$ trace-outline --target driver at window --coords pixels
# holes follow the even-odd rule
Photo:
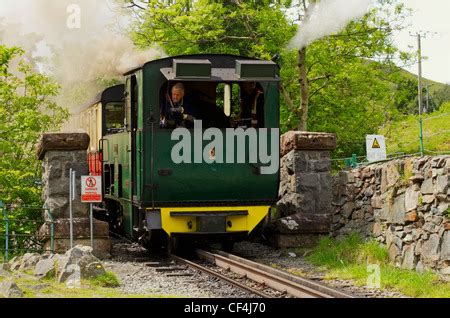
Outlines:
[[[193,123],[196,118],[192,107],[189,103],[185,97],[185,89],[183,83],[176,83],[172,88],[170,97],[167,95],[165,100],[161,106],[161,110],[160,125],[161,128],[168,128],[185,127],[189,128],[193,127]]]

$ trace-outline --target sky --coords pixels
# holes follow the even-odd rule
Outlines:
[[[417,38],[410,35],[410,33],[424,32],[428,32],[422,39],[422,53],[427,59],[423,61],[422,69],[424,77],[439,82],[450,83],[450,24],[447,20],[450,12],[450,0],[402,0],[405,4],[413,10],[412,15],[407,21],[411,26],[395,36],[395,41],[398,47],[402,49],[417,49]],[[45,25],[45,21],[36,20],[36,17],[31,10],[26,10],[26,4],[33,0],[0,0],[0,17],[6,17],[7,21],[25,24],[25,31],[30,32],[44,30],[41,26]],[[105,1],[99,6],[100,10],[96,10],[96,23],[106,23],[111,22],[112,15],[105,0],[94,0],[97,2]],[[417,63],[407,68],[412,73],[417,74]],[[71,3],[76,3],[81,0],[72,0]],[[62,12],[62,17],[65,17],[66,12]],[[45,0],[48,1],[60,1],[58,0]],[[41,51],[44,51],[43,46],[41,46]]]
[[[449,20],[450,8],[450,0],[403,0],[407,7],[413,9],[412,16],[408,20],[411,26],[395,36],[396,45],[401,49],[406,49],[411,45],[415,51],[417,48],[417,37],[410,36],[410,33],[427,32],[422,39],[422,55],[427,58],[422,63],[422,73],[423,77],[439,82],[450,84],[450,24]],[[407,68],[411,73],[418,74],[418,65],[415,64]]]

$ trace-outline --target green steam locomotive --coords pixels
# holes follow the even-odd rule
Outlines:
[[[104,202],[95,207],[96,217],[108,220],[115,232],[137,240],[149,247],[165,245],[173,250],[185,241],[222,241],[224,248],[230,249],[234,241],[245,237],[267,216],[270,208],[277,200],[279,181],[279,68],[274,62],[252,59],[240,56],[211,54],[172,57],[151,61],[124,74],[125,84],[108,88],[79,113],[72,116],[65,128],[83,128],[91,137],[88,159],[90,174],[102,176]],[[177,88],[181,92],[182,98],[175,98]]]

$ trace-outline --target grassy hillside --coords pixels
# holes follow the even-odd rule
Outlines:
[[[425,86],[429,84],[430,94],[433,94],[440,90],[444,89],[450,85],[448,84],[438,82],[424,78],[423,77],[422,82],[423,87],[427,87]],[[410,79],[416,82],[417,84],[417,75],[403,69],[402,72],[405,77],[405,78]]]
[[[445,103],[450,101],[450,85],[433,81],[425,78],[422,78],[422,92],[423,96],[422,98],[424,110],[425,110],[428,102],[429,111],[437,110]],[[417,75],[411,73],[402,69],[401,74],[404,80],[402,87],[403,92],[400,92],[400,99],[397,99],[399,110],[405,112],[406,110],[408,114],[418,113],[417,88]],[[426,93],[428,88],[428,94]]]
[[[390,123],[380,129],[379,133],[386,137],[387,151],[389,154],[398,152],[413,153],[419,152],[419,115],[407,115],[402,120]],[[441,152],[450,152],[450,102],[446,102],[436,111],[432,113],[423,115],[423,142],[426,153]]]

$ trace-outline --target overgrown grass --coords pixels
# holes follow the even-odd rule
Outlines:
[[[20,273],[12,272],[12,278],[8,278],[0,276],[0,282],[8,279],[12,279],[18,286],[22,290],[24,298],[174,298],[187,297],[183,295],[163,294],[158,291],[147,290],[141,294],[134,294],[124,293],[120,288],[120,282],[116,275],[112,272],[108,271],[104,274],[91,279],[81,279],[79,287],[70,288],[64,283],[58,283],[55,274],[55,270],[51,271],[49,275],[41,278],[34,277],[32,269]],[[0,298],[4,298],[1,294]]]
[[[450,218],[450,206],[446,211],[445,210],[443,215],[448,218]]]
[[[113,288],[121,286],[120,285],[120,283],[118,279],[113,273],[108,271],[104,274],[96,277],[90,280],[91,283],[97,286]]]
[[[14,280],[19,287],[23,292],[25,298],[166,298],[177,297],[172,295],[146,294],[125,294],[116,288],[111,286],[117,284],[118,281],[114,274],[106,272],[108,273],[105,275],[100,275],[103,277],[87,280],[81,280],[80,288],[69,288],[63,283],[59,283],[53,278],[45,278],[39,281],[34,280],[30,277],[16,278]],[[40,284],[47,285],[40,289],[36,290],[34,287]],[[109,286],[100,286],[103,285],[111,285]]]
[[[438,276],[431,272],[427,272],[420,274],[414,271],[400,269],[390,264],[387,249],[383,246],[374,241],[363,241],[358,234],[352,234],[343,240],[339,241],[329,238],[323,238],[319,243],[317,247],[306,259],[314,265],[323,267],[329,271],[327,278],[332,279],[336,278],[353,280],[357,286],[367,285],[369,276],[373,274],[373,270],[368,265],[379,265],[380,273],[380,287],[398,291],[408,296],[424,298],[433,297],[450,297],[450,284],[440,281]]]
[[[47,277],[38,279],[30,275],[24,275],[20,277],[15,276],[13,279],[18,286],[23,292],[25,298],[172,298],[183,297],[179,295],[159,294],[150,292],[143,294],[126,294],[116,287],[120,286],[119,281],[115,275],[111,272],[106,272],[106,274],[97,277],[93,279],[81,280],[79,288],[70,288],[64,283],[58,283],[54,277]],[[0,281],[4,280],[1,276]]]
[[[419,115],[405,116],[404,120],[393,122],[381,129],[380,133],[386,137],[387,153],[403,152],[408,153],[416,153],[420,151],[419,140]],[[428,114],[423,115],[423,141],[425,150],[436,152],[450,152],[450,130],[448,129],[450,120],[450,101],[441,106],[438,111]]]

